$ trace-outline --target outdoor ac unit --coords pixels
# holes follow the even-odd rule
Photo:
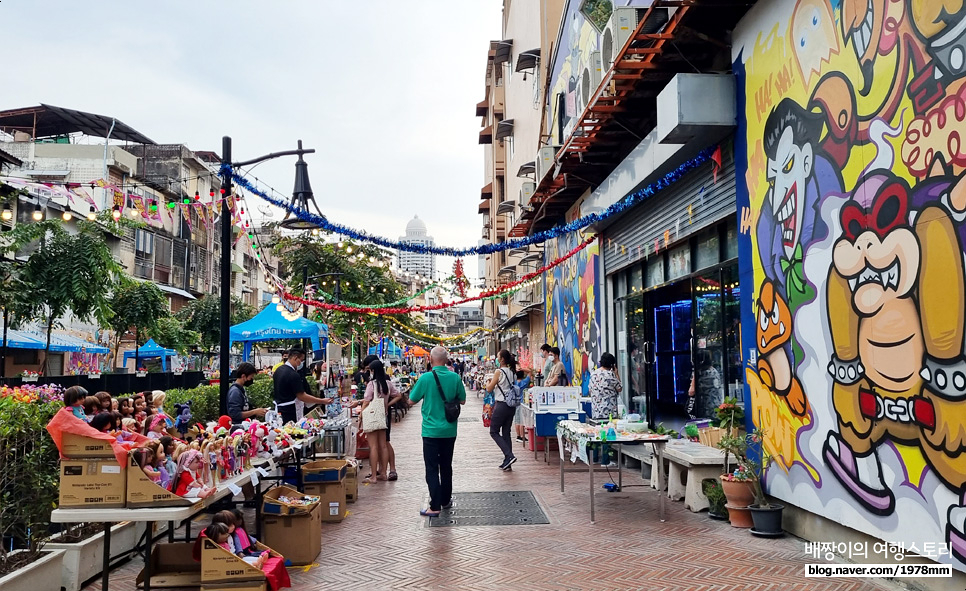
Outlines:
[[[539,149],[535,162],[536,170],[536,176],[535,180],[538,185],[554,166],[555,155],[561,146],[544,146]]]
[[[639,18],[643,17],[637,8],[627,7],[616,7],[601,37],[601,52],[605,71],[611,69],[617,56],[627,43],[639,23]]]
[[[520,196],[519,201],[521,208],[527,206],[535,191],[536,186],[534,182],[527,181],[522,184],[520,192]]]
[[[592,95],[596,91],[600,84],[602,76],[602,66],[601,53],[598,51],[590,54],[588,65],[583,69],[580,80],[580,95],[577,100],[577,113],[580,114],[586,109]]]

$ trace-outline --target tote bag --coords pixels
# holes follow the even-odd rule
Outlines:
[[[362,413],[362,428],[365,433],[387,429],[386,418],[385,399],[375,396],[370,403]]]

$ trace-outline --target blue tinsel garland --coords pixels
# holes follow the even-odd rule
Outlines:
[[[430,253],[458,257],[476,254],[488,254],[541,243],[582,229],[625,211],[673,184],[685,174],[709,160],[716,148],[710,147],[685,162],[656,181],[616,202],[601,212],[586,215],[569,223],[551,228],[526,237],[498,243],[465,248],[454,248],[406,243],[374,235],[332,222],[323,216],[316,215],[293,206],[287,202],[270,196],[256,187],[246,178],[234,171],[230,165],[223,164],[220,171],[221,177],[230,176],[238,186],[287,211],[301,220],[312,223],[323,229],[357,240],[376,244],[387,248],[419,253]]]

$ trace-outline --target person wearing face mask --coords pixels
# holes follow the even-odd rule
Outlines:
[[[227,413],[234,425],[240,425],[244,420],[254,417],[263,418],[268,409],[263,408],[252,408],[244,387],[252,384],[257,370],[251,363],[243,362],[235,370],[236,379],[231,385],[228,392]]]
[[[301,419],[298,402],[305,404],[330,404],[333,400],[329,398],[319,398],[308,393],[305,380],[298,370],[303,367],[306,355],[304,350],[300,348],[294,348],[289,351],[287,362],[276,371],[273,376],[273,397],[277,411],[280,415],[283,423],[294,422]]]
[[[552,347],[548,360],[553,364],[545,382],[545,386],[569,386],[570,384],[564,364],[560,359],[560,349],[557,347]]]

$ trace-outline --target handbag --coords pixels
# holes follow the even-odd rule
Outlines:
[[[437,384],[439,394],[443,402],[446,420],[451,423],[457,422],[461,411],[461,406],[458,400],[458,397],[451,401],[447,401],[444,394],[438,377],[434,371],[431,371]]]
[[[387,429],[386,416],[385,400],[374,393],[374,398],[362,413],[362,423],[363,431],[367,433],[375,431]]]

